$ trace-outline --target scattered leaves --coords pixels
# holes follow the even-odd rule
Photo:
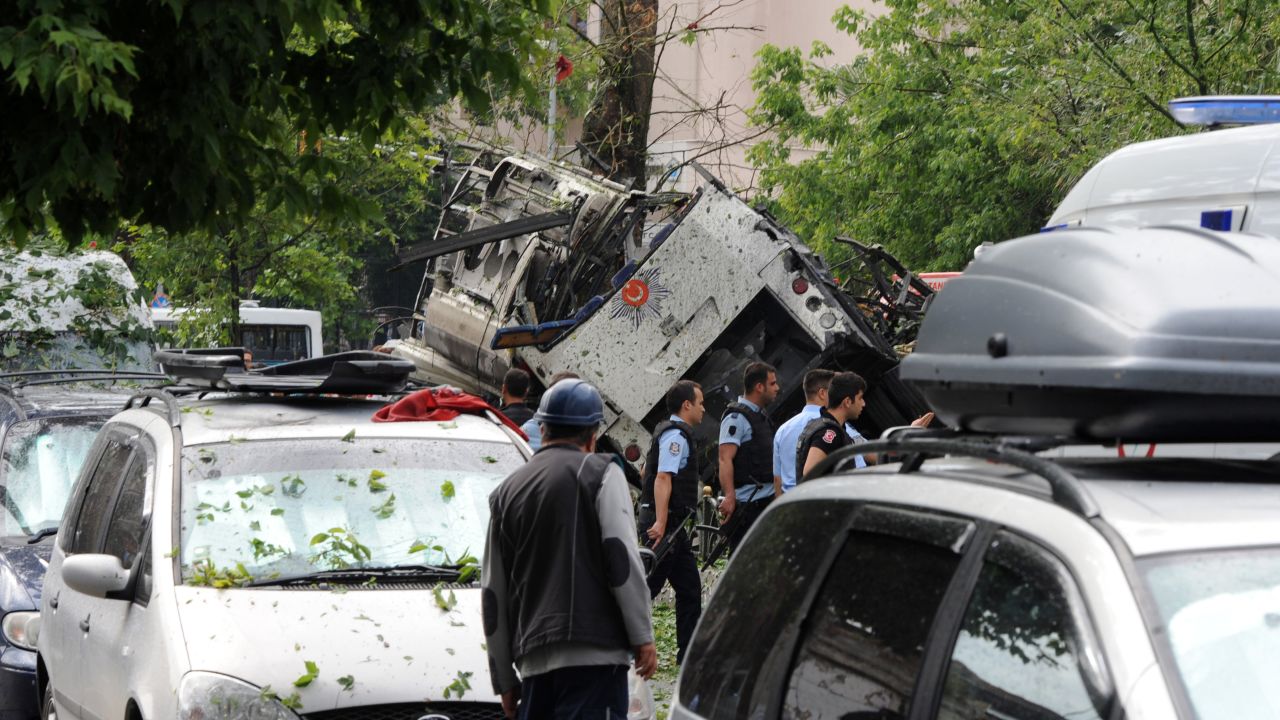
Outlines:
[[[442,497],[446,500],[452,499],[455,495],[455,487],[452,481],[447,480],[442,483],[441,492]]]
[[[337,680],[343,691],[351,692],[355,683],[354,677],[350,675],[346,675],[338,678]]]
[[[306,670],[307,671],[292,682],[295,687],[305,687],[309,685],[318,677],[319,669],[317,665],[313,661],[307,660],[303,662]]]
[[[446,596],[442,589],[443,583],[437,583],[432,590],[436,605],[445,612],[451,611],[456,605],[457,601],[454,593],[451,589]]]
[[[372,492],[379,492],[387,490],[387,485],[381,482],[381,479],[386,477],[386,473],[380,470],[375,469],[370,471],[368,482],[368,489]]]
[[[393,492],[384,503],[371,509],[379,519],[388,519],[395,511],[396,497]]]
[[[474,673],[471,672],[458,671],[456,678],[450,685],[445,688],[443,695],[445,699],[450,699],[454,697],[461,699],[471,687],[469,679]]]
[[[353,443],[356,435],[356,430],[353,428],[341,438],[341,441],[351,443]]]

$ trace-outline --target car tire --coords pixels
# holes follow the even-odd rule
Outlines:
[[[52,683],[47,683],[43,694],[43,698],[40,707],[41,712],[40,716],[42,720],[57,720],[58,715],[53,700]]]

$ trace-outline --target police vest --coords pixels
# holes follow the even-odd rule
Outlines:
[[[837,447],[844,447],[852,443],[844,429],[835,419],[823,413],[817,418],[809,422],[802,431],[797,442],[796,451],[796,478],[797,484],[804,481],[804,468],[811,440],[819,434],[828,430],[835,430],[837,439],[844,439]]]
[[[735,402],[727,405],[725,417],[735,412],[743,415],[748,421],[751,431],[751,440],[740,444],[733,460],[735,489],[753,485],[772,485],[773,469],[773,444],[774,428],[768,417],[763,413],[752,409],[741,403]]]
[[[668,510],[668,514],[693,508],[697,502],[700,483],[700,474],[692,427],[683,422],[667,420],[660,423],[655,429],[646,459],[642,487],[641,503],[652,507],[655,501],[654,490],[659,457],[664,448],[660,447],[661,437],[670,429],[675,429],[683,435],[689,448],[689,459],[684,468],[673,474],[671,493]]]

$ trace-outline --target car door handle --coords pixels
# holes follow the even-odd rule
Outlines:
[[[79,626],[82,631],[86,633],[90,632],[90,616],[86,616],[84,619],[79,622]]]

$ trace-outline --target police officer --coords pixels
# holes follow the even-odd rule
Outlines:
[[[827,406],[829,386],[836,373],[831,370],[818,368],[809,371],[802,380],[806,401],[801,411],[777,428],[774,443],[774,474],[781,477],[781,489],[784,494],[795,488],[798,480],[798,472],[796,448],[801,434],[811,421],[819,417],[823,408]],[[845,432],[856,442],[863,442],[863,438],[851,424],[845,424]],[[856,468],[867,466],[864,456],[859,455],[855,457]]]
[[[853,372],[837,373],[830,384],[827,394],[827,407],[823,409],[818,417],[805,426],[796,445],[797,482],[801,482],[809,471],[829,455],[839,448],[866,441],[853,427],[852,422],[860,416],[866,404],[864,396],[867,385],[862,377]],[[927,427],[934,418],[934,413],[928,412],[909,423],[915,427]],[[874,454],[856,456],[856,468],[877,462]]]
[[[797,480],[802,483],[805,476],[811,469],[836,450],[853,444],[854,440],[845,431],[846,423],[850,423],[860,415],[865,405],[864,393],[866,388],[865,379],[853,372],[836,373],[830,383],[827,395],[827,406],[821,409],[818,417],[810,421],[801,433],[796,445]]]
[[[729,529],[728,540],[731,550],[737,547],[749,527],[774,497],[781,494],[781,479],[773,473],[773,445],[774,427],[763,409],[777,397],[779,389],[775,368],[763,362],[752,362],[745,368],[743,378],[744,394],[727,407],[721,423],[718,449],[719,479],[724,496],[719,507]]]
[[[492,681],[508,718],[519,718],[625,717],[628,706],[627,665],[633,654],[637,674],[648,679],[657,665],[650,614],[650,598],[635,540],[636,532],[625,475],[611,455],[593,453],[603,413],[602,397],[592,385],[576,379],[557,382],[544,394],[535,419],[541,424],[541,448],[530,461],[507,477],[490,496],[491,514],[482,573],[482,610]]]
[[[703,393],[698,383],[681,379],[666,394],[665,403],[671,417],[656,426],[646,460],[642,488],[639,523],[646,535],[641,539],[656,549],[669,534],[668,546],[649,575],[648,584],[651,598],[655,597],[669,580],[675,593],[677,644],[677,664],[681,664],[701,613],[701,581],[688,533],[680,526],[694,509],[699,496],[701,472],[694,451],[693,427],[699,424],[704,416]]]

